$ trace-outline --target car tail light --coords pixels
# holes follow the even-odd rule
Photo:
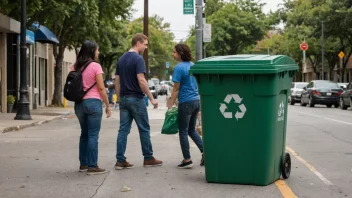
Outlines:
[[[313,95],[317,95],[321,96],[321,93],[315,90],[313,90],[312,93]]]
[[[338,92],[337,95],[339,95],[339,96],[344,92]]]

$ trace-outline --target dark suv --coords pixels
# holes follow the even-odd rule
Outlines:
[[[346,87],[346,88],[342,94],[341,93],[340,100],[340,107],[342,110],[346,110],[348,107],[352,107],[352,102],[351,98],[352,96],[352,82],[350,82]]]

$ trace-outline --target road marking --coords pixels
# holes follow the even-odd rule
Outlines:
[[[286,183],[285,181],[280,179],[275,182],[276,185],[280,191],[284,198],[296,198],[296,196],[291,189]]]
[[[332,185],[334,184],[327,179],[319,172],[316,169],[316,168],[311,165],[305,160],[301,157],[291,148],[287,146],[286,145],[286,150],[287,150],[301,162],[317,176],[318,176],[318,178],[322,180],[326,185]]]
[[[313,114],[302,112],[295,111],[298,113],[300,113],[308,115],[319,118],[324,118],[324,119],[336,122],[345,124],[350,125],[352,125],[352,123],[348,122],[346,122],[342,121],[329,118],[321,116],[320,116]]]

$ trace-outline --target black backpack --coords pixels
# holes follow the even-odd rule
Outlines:
[[[87,65],[86,63],[82,70],[74,71],[69,72],[68,76],[67,77],[63,92],[64,94],[64,96],[67,100],[75,102],[81,102],[88,91],[96,85],[96,82],[90,87],[85,91],[84,92],[83,85],[83,81],[82,74],[89,65],[91,63],[95,61],[88,61]]]

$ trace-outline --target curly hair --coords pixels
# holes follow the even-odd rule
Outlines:
[[[185,44],[177,44],[175,47],[176,52],[179,54],[182,60],[183,61],[188,62],[192,60],[192,56],[190,48]]]

